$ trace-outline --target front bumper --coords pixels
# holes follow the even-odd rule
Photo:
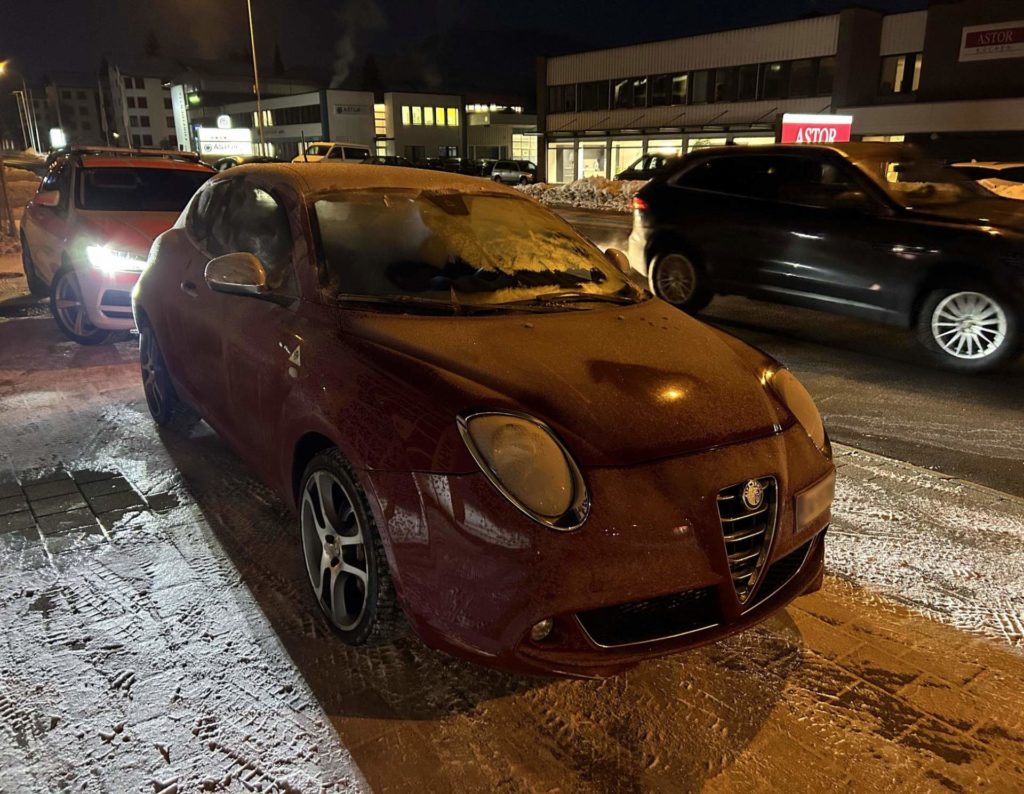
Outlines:
[[[590,677],[614,674],[641,661],[710,642],[750,627],[803,592],[820,586],[828,508],[797,528],[796,495],[834,475],[832,464],[814,448],[801,428],[795,426],[770,438],[648,464],[619,468],[588,468],[584,472],[593,503],[589,519],[578,531],[557,532],[533,523],[503,498],[481,474],[445,475],[374,472],[367,474],[400,597],[413,626],[428,644],[470,660],[513,671]],[[757,590],[741,604],[730,570],[717,499],[721,489],[761,476],[772,476],[778,484],[774,532],[766,551]],[[663,631],[636,640],[619,632],[635,614],[648,621],[658,609],[665,620]],[[551,635],[539,643],[530,639],[530,627],[547,618],[555,623]]]
[[[90,322],[98,329],[114,331],[135,329],[135,325],[131,302],[131,295],[141,273],[128,271],[104,272],[88,266],[76,268],[84,305]]]

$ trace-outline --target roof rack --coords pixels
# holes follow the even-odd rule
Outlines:
[[[110,157],[157,158],[195,162],[200,162],[200,156],[197,152],[187,151],[167,150],[147,148],[130,148],[77,145],[72,145],[68,148],[69,154],[112,156]]]

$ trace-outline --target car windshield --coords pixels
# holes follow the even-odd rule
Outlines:
[[[379,303],[434,305],[440,307],[505,309],[605,302],[629,304],[645,297],[599,250],[579,235],[568,224],[528,199],[505,195],[403,190],[350,191],[316,201],[314,207],[325,263],[323,276],[329,296],[337,300],[367,299]]]
[[[210,176],[211,172],[180,168],[145,168],[104,167],[80,169],[76,204],[79,209],[94,211],[145,212],[180,212],[195,192]]]
[[[937,161],[924,159],[890,160],[884,159],[859,160],[855,164],[864,171],[898,203],[909,208],[947,204],[983,198],[991,198],[995,195],[972,180],[970,175]]]

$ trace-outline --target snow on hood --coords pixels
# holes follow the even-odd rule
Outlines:
[[[583,465],[626,465],[767,435],[787,417],[759,380],[769,362],[760,354],[656,299],[636,306],[615,306],[567,312],[466,317],[371,314],[346,324],[346,332],[375,343],[373,367],[393,370],[399,381],[407,374],[410,359],[483,388],[443,397],[453,418],[460,411],[491,408],[520,410],[549,423],[560,434]],[[479,405],[480,394],[498,395],[502,405]]]

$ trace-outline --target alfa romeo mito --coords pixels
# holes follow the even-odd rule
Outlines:
[[[821,584],[825,534],[835,482],[830,443],[812,399],[791,373],[766,355],[672,308],[634,283],[622,252],[603,253],[558,217],[512,189],[478,179],[402,168],[284,165],[241,166],[215,177],[200,189],[173,227],[156,239],[133,299],[145,396],[156,423],[167,423],[182,406],[197,411],[297,513],[296,549],[318,605],[344,642],[356,645],[389,641],[407,620],[426,643],[455,655],[512,671],[581,676],[605,675],[743,630]]]

